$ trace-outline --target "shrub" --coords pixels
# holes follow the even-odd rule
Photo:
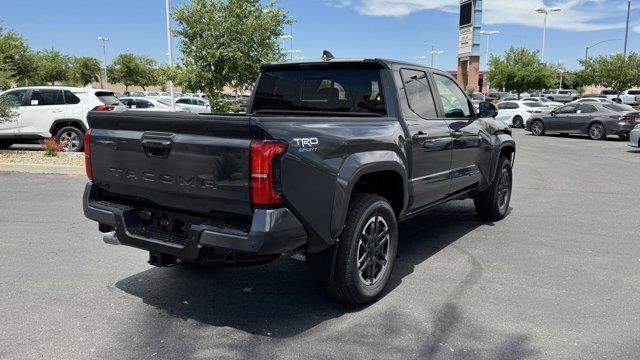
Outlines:
[[[64,142],[58,143],[55,139],[51,138],[49,138],[41,141],[41,145],[43,150],[45,151],[44,155],[47,156],[53,157],[57,156],[57,153],[63,151],[66,144]]]

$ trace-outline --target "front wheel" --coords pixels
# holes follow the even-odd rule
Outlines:
[[[394,264],[397,251],[398,235],[396,217],[388,201],[380,196],[371,194],[355,194],[351,204],[344,231],[340,239],[333,282],[328,285],[327,290],[330,295],[342,301],[354,304],[365,304],[376,300],[381,296],[389,280]]]
[[[510,160],[502,155],[499,160],[497,173],[489,187],[480,193],[474,200],[475,209],[481,219],[489,221],[497,221],[503,219],[507,214],[510,202],[512,189],[512,170]]]
[[[606,137],[606,130],[604,126],[600,123],[594,123],[589,126],[588,133],[589,137],[593,140],[604,140]]]
[[[543,123],[539,120],[535,120],[531,123],[530,127],[531,131],[534,136],[541,136],[545,134],[545,128]]]

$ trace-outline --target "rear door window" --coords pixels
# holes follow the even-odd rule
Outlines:
[[[418,115],[423,118],[428,119],[437,118],[437,114],[432,92],[428,82],[426,72],[414,70],[402,69],[401,71],[401,75],[409,107]]]
[[[265,111],[274,112],[282,111],[352,113],[368,113],[382,115],[387,115],[384,100],[384,96],[381,84],[379,69],[359,68],[317,68],[301,69],[296,67],[291,69],[276,69],[264,72],[257,87],[253,110],[255,112]]]
[[[575,114],[577,111],[578,104],[573,104],[571,105],[567,105],[562,107],[557,110],[557,113],[562,114]]]
[[[39,106],[60,105],[64,105],[65,103],[62,90],[44,89],[34,89],[31,94],[29,105],[32,106]]]
[[[75,104],[79,104],[81,100],[74,94],[70,91],[69,90],[65,90],[64,92],[64,96],[66,104],[74,105]]]
[[[597,109],[594,105],[588,104],[580,104],[578,108],[578,111],[583,114],[594,113],[598,111]]]

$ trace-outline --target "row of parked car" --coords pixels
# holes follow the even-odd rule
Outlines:
[[[142,92],[133,92],[126,95],[100,89],[57,86],[37,86],[16,88],[1,92],[0,96],[7,96],[16,106],[11,117],[5,121],[0,122],[0,149],[7,148],[16,143],[32,142],[51,137],[63,144],[66,151],[82,151],[84,135],[88,128],[87,115],[89,111],[104,111],[123,110],[127,109],[133,111],[173,111],[170,94],[166,93]],[[175,94],[175,111],[199,113],[211,112],[211,107],[208,101],[200,94]],[[233,97],[233,101],[237,101],[237,97]],[[230,102],[233,96],[228,96]]]

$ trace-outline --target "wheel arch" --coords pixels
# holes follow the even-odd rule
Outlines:
[[[86,134],[87,128],[82,120],[69,118],[67,119],[59,119],[54,121],[51,126],[49,132],[52,137],[62,128],[68,126],[74,126],[80,128]]]
[[[399,155],[392,151],[374,151],[370,152],[353,154],[347,158],[338,172],[336,188],[334,196],[330,233],[333,238],[337,238],[343,230],[349,207],[354,191],[362,190],[385,197],[390,203],[399,219],[406,210],[408,203],[407,173],[405,163]]]

